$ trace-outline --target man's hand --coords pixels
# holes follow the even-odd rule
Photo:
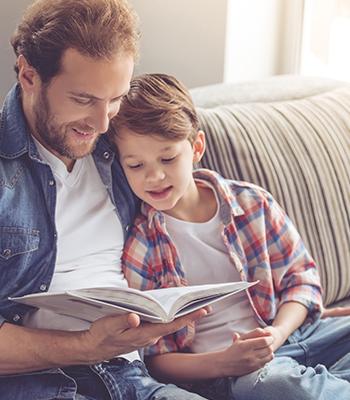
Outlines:
[[[233,344],[228,348],[222,351],[218,360],[220,366],[221,376],[241,376],[249,373],[261,368],[274,358],[272,344],[274,339],[271,333],[261,328],[258,328],[241,335],[234,333],[233,340]]]
[[[104,317],[92,323],[90,329],[82,333],[82,337],[83,353],[82,352],[83,363],[90,364],[110,359],[119,355],[125,354],[143,347],[155,344],[161,337],[177,331],[184,327],[201,318],[207,314],[207,309],[201,309],[166,324],[150,323],[141,323],[139,316],[135,314],[131,314],[113,317]]]
[[[167,324],[142,324],[136,314],[102,318],[92,323],[90,329],[86,331],[65,331],[41,329],[34,329],[15,325],[5,322],[0,328],[0,374],[4,375],[8,374],[28,372],[46,369],[82,364],[89,364],[111,359],[116,356],[128,353],[144,346],[154,343],[162,336],[176,331],[207,314],[207,309],[201,309]]]

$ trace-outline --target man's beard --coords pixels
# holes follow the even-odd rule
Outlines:
[[[34,107],[35,121],[35,127],[36,133],[39,137],[39,141],[42,141],[42,144],[50,150],[55,152],[61,156],[73,160],[80,158],[92,153],[96,146],[99,136],[87,147],[85,146],[80,152],[78,151],[68,144],[68,131],[71,129],[69,125],[59,125],[54,121],[54,116],[51,112],[47,95],[47,91],[46,87],[43,87],[40,92],[39,98],[37,103]]]

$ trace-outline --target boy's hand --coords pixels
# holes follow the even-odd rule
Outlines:
[[[273,351],[274,352],[283,345],[287,338],[285,336],[281,328],[273,326],[268,326],[264,328],[263,327],[263,331],[267,333],[270,333],[272,338],[273,338],[273,342],[271,346]]]
[[[221,376],[241,376],[262,368],[265,364],[274,358],[272,344],[274,339],[271,333],[260,328],[258,328],[241,335],[234,333],[233,340],[233,344],[228,348],[222,351],[218,360],[221,371]]]
[[[350,314],[350,307],[348,306],[349,307],[344,307],[326,308],[323,310],[321,318],[336,317],[345,316],[349,316]]]
[[[89,330],[82,332],[81,345],[82,343],[82,363],[87,364],[91,364],[110,359],[156,343],[161,337],[179,330],[185,326],[190,324],[206,315],[208,310],[201,309],[186,315],[166,324],[150,323],[141,323],[139,316],[135,314],[129,314],[121,316],[105,317],[93,322]]]

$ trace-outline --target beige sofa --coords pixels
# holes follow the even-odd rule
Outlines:
[[[215,85],[193,89],[191,93],[198,110],[202,127],[207,135],[207,150],[201,166],[216,170],[226,177],[253,182],[268,189],[284,208],[297,227],[307,247],[317,262],[324,288],[324,303],[328,305],[337,303],[350,305],[350,85],[332,80],[291,76],[280,76],[257,82]]]

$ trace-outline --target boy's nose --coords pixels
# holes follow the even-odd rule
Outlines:
[[[150,169],[152,170],[148,170],[146,176],[146,180],[149,182],[156,182],[164,180],[165,176],[165,174],[163,170],[161,169]]]

